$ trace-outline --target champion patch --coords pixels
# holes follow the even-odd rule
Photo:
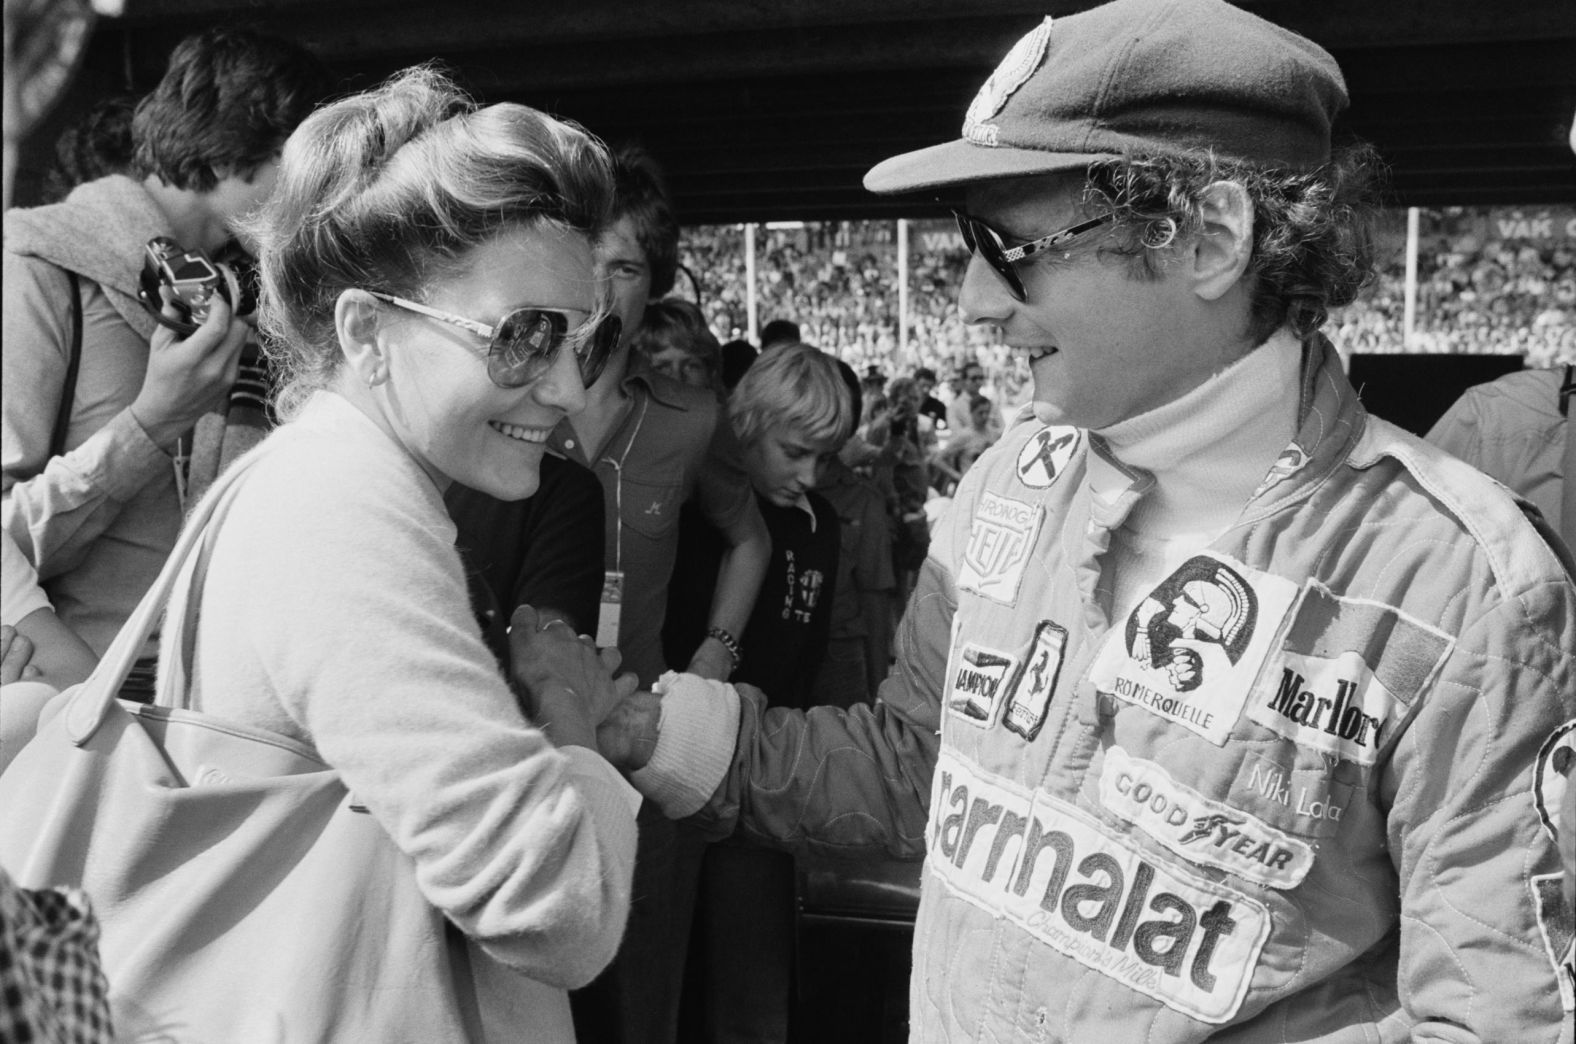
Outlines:
[[[995,147],[998,143],[998,127],[988,122],[1000,112],[1010,98],[1038,68],[1044,59],[1049,45],[1052,19],[1048,17],[1017,42],[976,94],[965,115],[962,136],[975,144]]]
[[[965,642],[949,668],[949,683],[945,698],[948,709],[955,717],[982,729],[990,724],[1007,681],[1017,664],[1017,660],[1008,654],[989,649],[972,642]]]
[[[1573,913],[1563,894],[1561,874],[1531,876],[1529,882],[1541,936],[1547,953],[1553,965],[1563,1009],[1567,1014],[1576,1011],[1576,936],[1573,932]]]
[[[1078,428],[1065,426],[1050,426],[1039,431],[1028,440],[1019,452],[1016,468],[1020,482],[1031,488],[1041,489],[1050,487],[1066,469],[1079,444],[1081,433]]]
[[[1241,713],[1278,628],[1297,595],[1296,584],[1213,554],[1200,554],[1187,561],[1149,593],[1129,615],[1123,628],[1113,629],[1092,666],[1090,678],[1097,688],[1182,726],[1221,746]]]
[[[1571,787],[1576,786],[1576,719],[1557,728],[1541,747],[1535,768],[1534,798],[1539,817],[1549,837],[1559,843],[1560,811]]]
[[[1339,597],[1312,580],[1305,587],[1281,649],[1269,661],[1250,702],[1249,719],[1303,746],[1366,766],[1374,765],[1390,736],[1397,705],[1410,705],[1433,680],[1454,644],[1448,635],[1391,607],[1374,601]]]
[[[1228,1022],[1240,1008],[1270,929],[1269,909],[1251,897],[1159,860],[1106,833],[1099,822],[1066,801],[988,773],[943,748],[934,774],[927,867],[956,896],[996,917],[1000,917],[1077,962],[1196,1019],[1215,1024]]]
[[[1310,845],[1288,835],[1245,812],[1207,798],[1171,777],[1159,764],[1131,757],[1120,747],[1112,747],[1105,752],[1099,791],[1103,806],[1132,823],[1174,853],[1191,862],[1220,869],[1256,883],[1279,889],[1290,889],[1301,883],[1313,865],[1314,853]]]
[[[1043,621],[1038,626],[1024,666],[1013,682],[1004,716],[1005,727],[1029,741],[1033,741],[1046,720],[1049,704],[1055,692],[1067,642],[1067,630],[1052,621]]]
[[[1042,509],[1037,505],[985,492],[977,505],[958,578],[959,587],[1007,605],[1015,604],[1024,569],[1037,539],[1043,518]]]

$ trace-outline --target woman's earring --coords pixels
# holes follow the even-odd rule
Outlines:
[[[378,368],[368,375],[366,383],[369,389],[382,384],[387,380],[387,374],[385,370]]]

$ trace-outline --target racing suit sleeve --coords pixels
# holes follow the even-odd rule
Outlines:
[[[882,686],[875,706],[859,704],[848,710],[823,705],[807,711],[767,707],[764,694],[750,686],[738,685],[739,717],[733,754],[709,800],[693,820],[718,838],[734,832],[775,846],[826,854],[922,858],[931,782],[939,744],[939,706],[956,598],[946,572],[933,560],[925,564],[899,633],[897,666]],[[661,793],[638,773],[631,781],[661,803]],[[689,811],[662,802],[668,813]],[[671,725],[664,716],[664,734]]]
[[[1558,812],[1546,806],[1573,783],[1572,729],[1576,727],[1576,680],[1571,653],[1576,647],[1576,590],[1546,572],[1540,582],[1509,594],[1463,628],[1438,682],[1400,739],[1380,780],[1382,801],[1389,804],[1388,843],[1400,882],[1400,961],[1397,988],[1415,1041],[1570,1041],[1572,1037],[1572,912],[1560,891],[1561,867],[1556,848]]]
[[[3,374],[5,394],[0,401],[0,467],[4,526],[44,581],[70,570],[92,544],[118,516],[124,504],[142,490],[172,460],[145,434],[128,407],[67,453],[51,459],[49,443],[61,403],[73,320],[66,274],[52,264],[6,252],[4,257]],[[90,352],[92,343],[85,330],[83,353]]]

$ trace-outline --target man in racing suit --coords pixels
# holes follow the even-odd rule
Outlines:
[[[668,675],[661,704],[637,695],[603,728],[602,741],[664,809],[777,845],[853,854],[877,850],[925,859],[910,995],[915,1041],[1572,1040],[1571,922],[1554,838],[1576,716],[1576,597],[1564,548],[1487,478],[1364,411],[1318,324],[1355,294],[1371,263],[1360,223],[1364,151],[1331,153],[1330,122],[1346,103],[1336,63],[1314,44],[1218,0],[1119,0],[1036,28],[1015,46],[969,108],[963,140],[886,160],[865,178],[876,192],[961,187],[963,236],[973,252],[959,300],[966,321],[996,326],[1033,371],[1036,406],[966,476],[937,532],[898,637],[898,661],[874,708],[765,711],[759,692]]]

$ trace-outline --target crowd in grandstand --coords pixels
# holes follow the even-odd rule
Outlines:
[[[1406,212],[1391,212],[1382,241],[1384,262],[1358,301],[1332,316],[1331,338],[1343,353],[1489,353],[1525,355],[1529,368],[1576,360],[1576,243],[1570,236],[1570,215],[1463,208],[1424,212],[1418,250],[1414,323],[1410,341],[1406,335]],[[862,372],[871,364],[898,375],[924,365],[945,375],[965,359],[979,359],[988,369],[988,394],[1009,405],[1021,401],[1027,375],[1021,362],[994,341],[991,330],[964,326],[957,313],[956,296],[967,257],[959,238],[940,221],[913,222],[908,255],[908,330],[900,337],[897,233],[894,221],[805,223],[761,228],[756,233],[757,308],[760,321],[785,316],[799,323],[808,341],[833,352]],[[686,228],[680,249],[714,333],[722,340],[749,336],[745,230],[738,225]]]

